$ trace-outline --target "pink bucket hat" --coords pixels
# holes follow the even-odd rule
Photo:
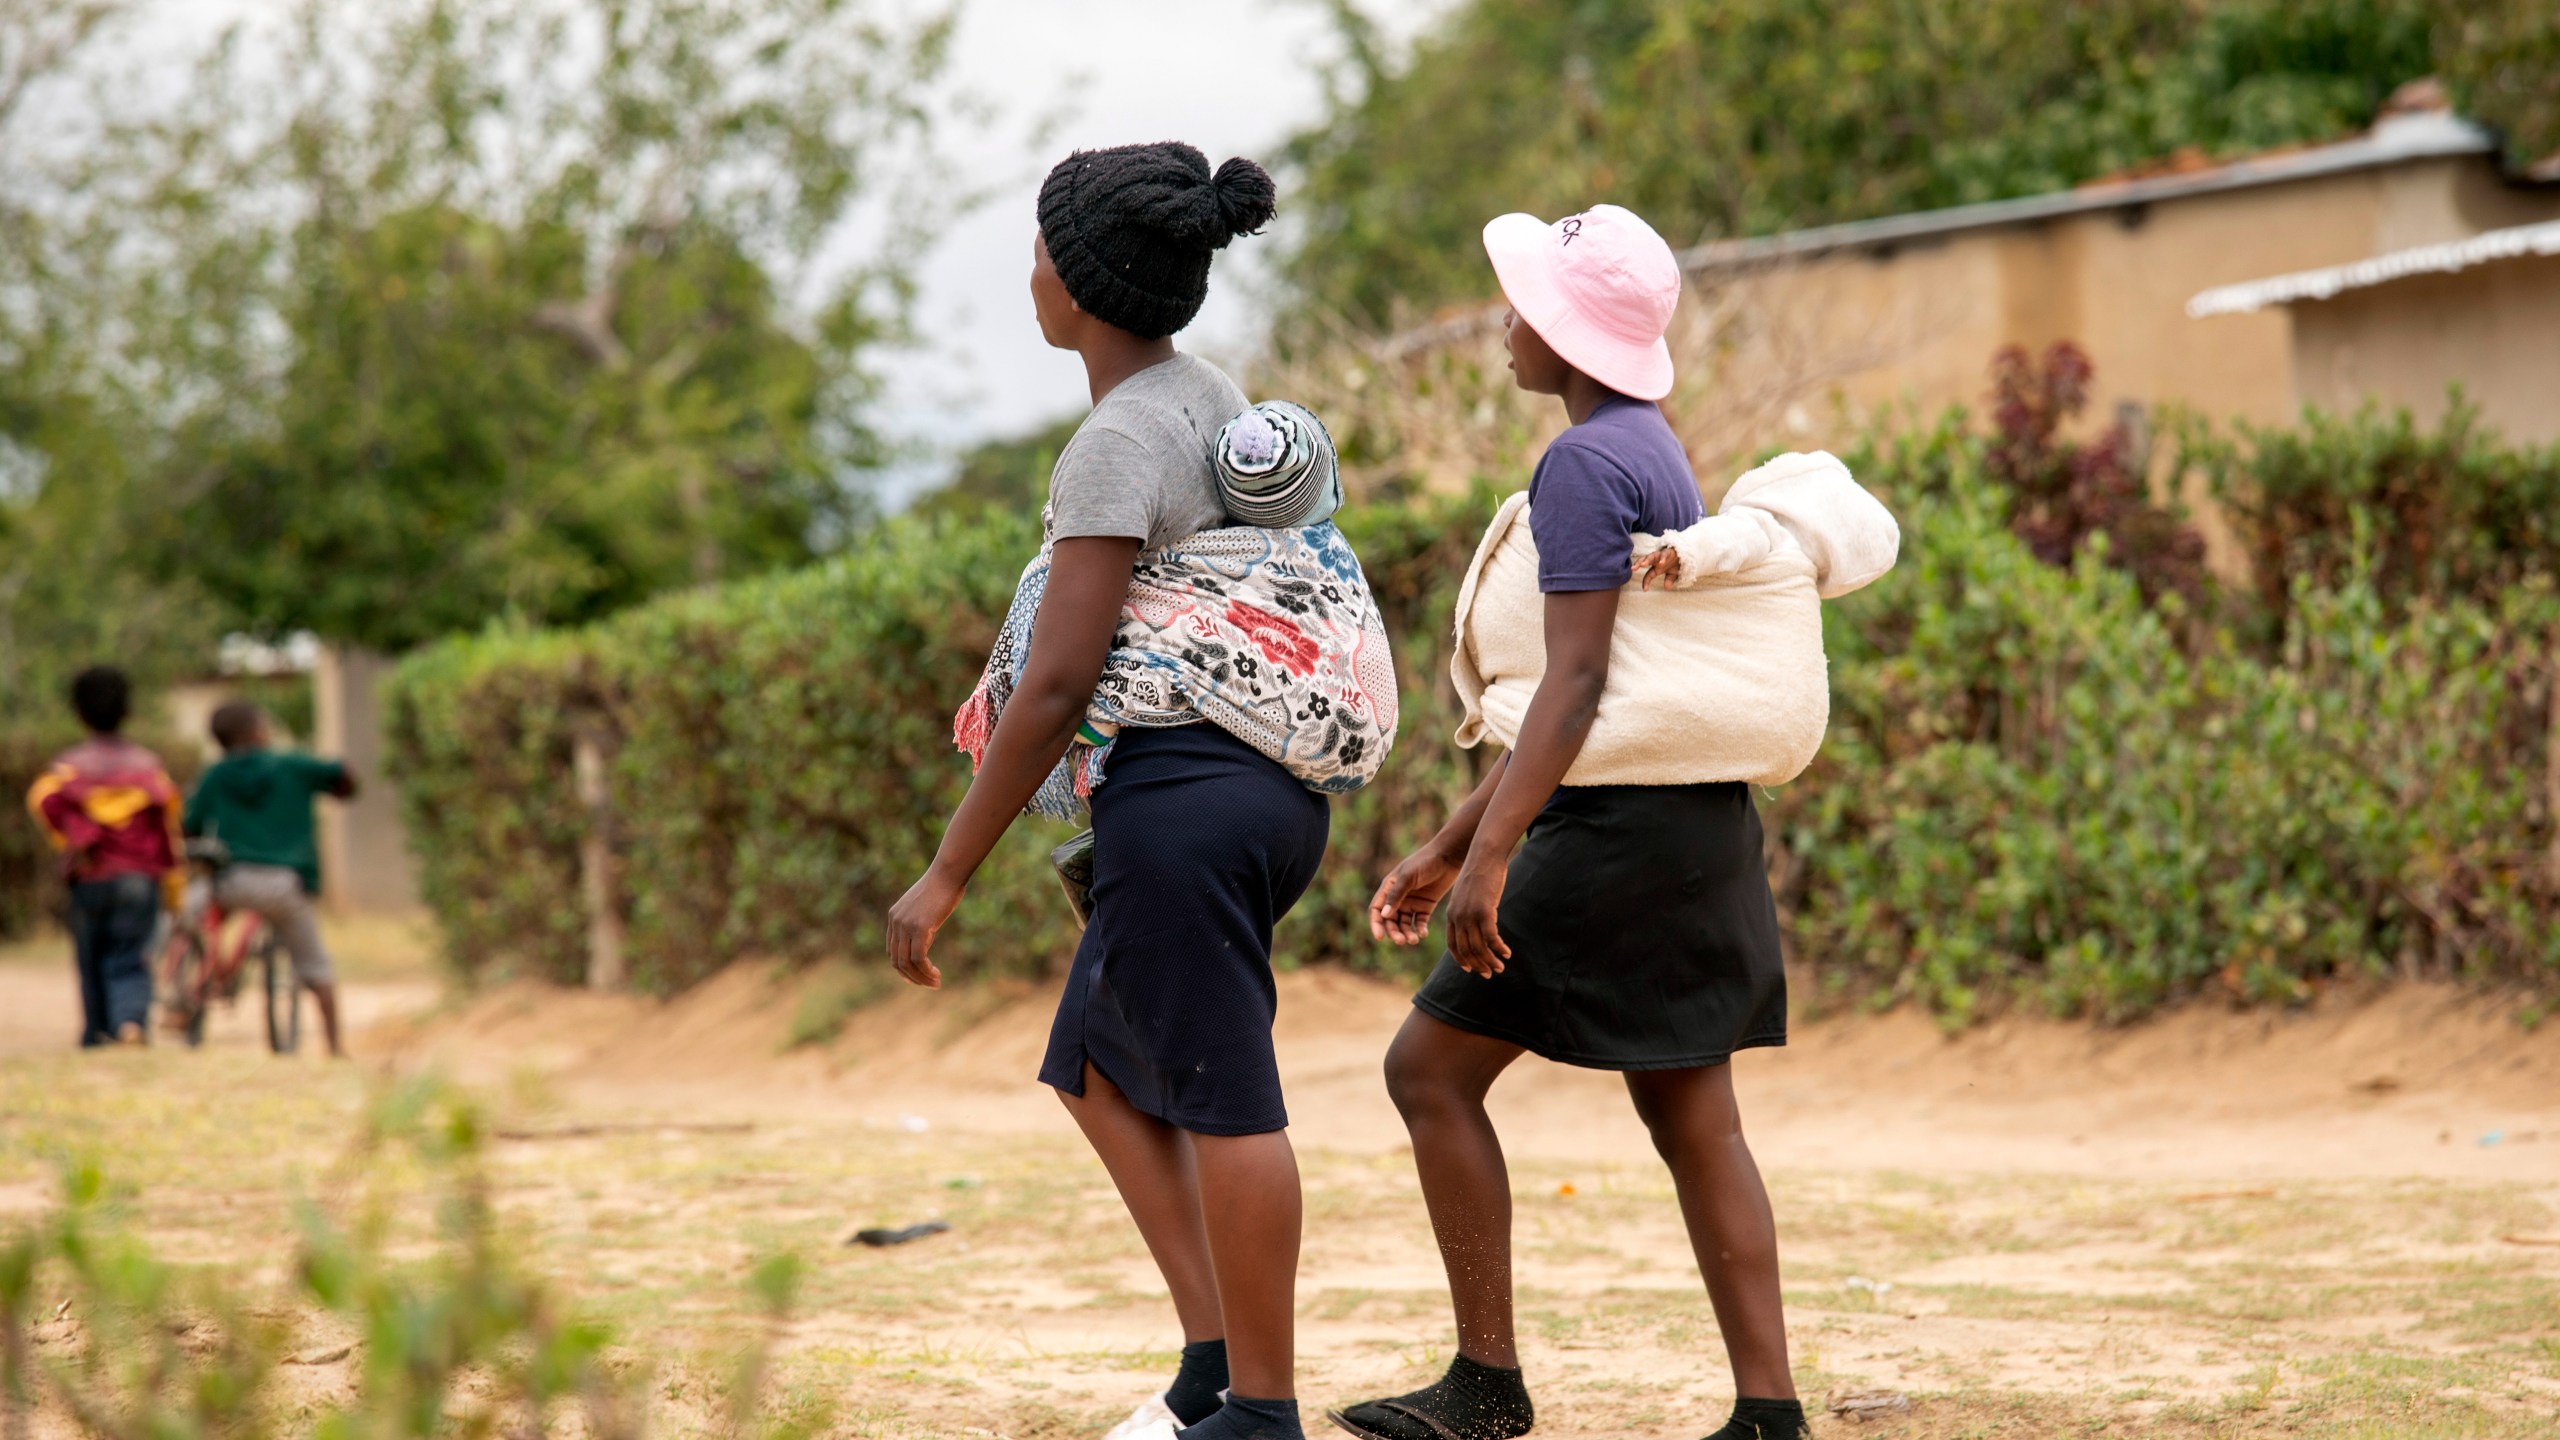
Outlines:
[[[1615,391],[1637,399],[1660,400],[1672,389],[1673,365],[1665,337],[1681,291],[1681,267],[1667,243],[1640,217],[1616,205],[1600,204],[1551,225],[1523,212],[1503,215],[1486,225],[1482,239],[1503,291],[1516,314],[1570,364]]]

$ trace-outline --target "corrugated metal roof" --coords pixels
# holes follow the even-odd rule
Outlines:
[[[1803,258],[1843,249],[1885,246],[1986,227],[2034,223],[2067,216],[2333,175],[2421,159],[2494,153],[2497,143],[2487,130],[2454,114],[2439,111],[2388,116],[2361,137],[2339,143],[2240,160],[2202,171],[2087,185],[2071,190],[1706,244],[1679,253],[1683,268],[1694,273]]]
[[[2485,232],[2462,240],[2405,249],[2346,264],[2217,287],[2199,293],[2187,302],[2186,313],[2195,318],[2254,312],[2269,306],[2328,299],[2347,291],[2367,288],[2418,274],[2453,273],[2485,263],[2534,255],[2560,255],[2560,220]]]

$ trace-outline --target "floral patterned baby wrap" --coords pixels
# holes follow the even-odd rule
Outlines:
[[[1235,734],[1318,793],[1348,793],[1375,778],[1394,739],[1398,714],[1396,676],[1384,625],[1356,555],[1330,521],[1296,529],[1230,527],[1207,530],[1138,557],[1113,643],[1083,727],[1025,812],[1082,823],[1117,731],[1124,726],[1162,728],[1208,720]],[[1051,556],[1046,545],[1026,567],[976,690],[955,717],[954,744],[979,762],[1027,663],[1032,627],[1047,585]]]

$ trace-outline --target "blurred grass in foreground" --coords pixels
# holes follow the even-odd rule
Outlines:
[[[582,1108],[531,1076],[487,1101],[447,1087],[239,1054],[161,1052],[0,1060],[0,1245],[51,1256],[11,1290],[33,1363],[82,1386],[114,1434],[282,1434],[538,1433],[710,1435],[1089,1437],[1162,1378],[1177,1337],[1157,1280],[1104,1175],[1069,1134],[982,1135],[866,1125],[841,1114],[752,1110],[714,1126]],[[1799,1378],[1811,1396],[1883,1383],[1914,1395],[1914,1414],[1856,1433],[1910,1437],[2139,1433],[2170,1436],[2545,1436],[2560,1405],[2560,1254],[2500,1238],[2560,1232],[2560,1198],[2544,1187],[2417,1180],[2214,1185],[2084,1178],[1781,1172],[1774,1177]],[[1666,1177],[1652,1165],[1515,1163],[1522,1323],[1547,1435],[1692,1435],[1722,1411],[1725,1380],[1712,1316],[1690,1268]],[[1302,1393],[1322,1405],[1425,1379],[1447,1359],[1447,1315],[1408,1158],[1308,1151]],[[885,1252],[843,1246],[853,1227],[949,1219],[952,1234]],[[74,1433],[58,1384],[37,1387],[37,1434]],[[64,1212],[63,1174],[85,1198]]]

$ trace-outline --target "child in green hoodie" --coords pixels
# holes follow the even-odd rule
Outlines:
[[[209,726],[225,755],[204,773],[187,803],[183,829],[189,837],[212,837],[228,854],[215,879],[214,898],[227,909],[259,914],[273,926],[291,955],[296,977],[315,997],[332,1057],[343,1057],[332,962],[320,936],[312,901],[321,888],[313,800],[321,794],[347,799],[356,793],[356,780],[343,763],[272,749],[272,731],[266,715],[254,704],[238,700],[217,708]]]

